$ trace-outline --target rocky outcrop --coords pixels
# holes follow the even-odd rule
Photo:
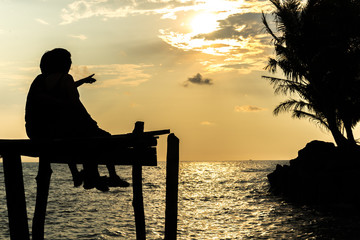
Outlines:
[[[300,150],[297,158],[290,161],[290,165],[277,165],[275,171],[269,174],[268,178],[271,187],[270,191],[277,195],[280,195],[289,200],[300,203],[321,205],[322,204],[352,204],[360,205],[360,150],[356,148],[341,149],[337,147],[332,143],[317,141],[312,141],[306,145],[306,147]]]

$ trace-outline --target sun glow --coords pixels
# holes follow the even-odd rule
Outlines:
[[[218,28],[219,24],[217,21],[216,15],[215,14],[207,13],[202,13],[200,14],[195,16],[192,20],[190,24],[192,29],[193,33],[199,34],[204,33],[208,33],[214,31]]]
[[[159,30],[160,34],[159,36],[163,41],[176,48],[186,51],[200,52],[212,58],[212,61],[203,61],[204,68],[209,72],[217,72],[236,71],[242,74],[248,74],[255,69],[261,69],[264,63],[263,56],[264,52],[269,48],[263,44],[263,40],[267,39],[267,35],[257,33],[256,30],[252,31],[252,25],[262,25],[254,22],[248,23],[246,13],[257,14],[262,10],[250,8],[250,5],[245,3],[245,0],[221,0],[215,1],[205,0],[201,8],[194,9],[194,15],[185,21],[181,21],[181,28],[174,32],[172,28],[162,29]],[[215,59],[219,59],[221,62],[217,63]],[[231,20],[227,20],[231,16]]]

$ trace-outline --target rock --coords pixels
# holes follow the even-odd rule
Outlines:
[[[290,165],[277,165],[275,170],[267,176],[270,184],[270,191],[276,195],[280,195],[291,201],[306,204],[314,204],[318,205],[327,204],[360,204],[360,192],[357,190],[360,185],[360,152],[358,148],[348,149],[341,149],[337,147],[332,143],[317,141],[312,141],[298,152],[298,157],[290,161]]]

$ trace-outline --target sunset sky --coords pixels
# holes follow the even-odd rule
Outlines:
[[[271,74],[264,70],[268,57],[274,54],[269,36],[264,33],[261,18],[262,10],[271,19],[271,6],[268,1],[252,0],[227,1],[223,0],[121,0],[63,1],[45,0],[0,0],[0,7],[0,138],[26,138],[24,123],[24,110],[27,92],[32,81],[40,72],[38,64],[43,53],[56,47],[65,48],[71,52],[73,64],[71,72],[75,80],[95,73],[96,83],[80,87],[81,100],[100,127],[114,134],[131,132],[136,121],[145,121],[145,130],[171,129],[181,140],[181,160],[267,160],[290,159],[297,156],[297,151],[314,139],[333,141],[331,135],[307,120],[293,120],[288,113],[273,117],[272,110],[284,97],[274,95],[272,87],[261,76]],[[159,139],[159,159],[164,160],[166,147],[165,136]]]

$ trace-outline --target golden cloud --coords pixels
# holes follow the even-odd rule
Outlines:
[[[70,74],[72,74],[75,79],[79,79],[87,76],[91,74],[95,73],[95,78],[99,78],[101,81],[96,82],[98,87],[115,87],[121,85],[137,86],[144,82],[148,81],[150,79],[151,75],[144,72],[146,68],[150,67],[153,65],[139,64],[111,64],[107,65],[93,65],[79,66],[73,65]]]
[[[267,108],[257,107],[259,106],[248,105],[244,105],[242,106],[235,106],[234,109],[235,112],[254,112],[265,111],[266,109]]]
[[[208,121],[203,121],[200,123],[201,125],[210,126],[215,124],[215,123]]]

